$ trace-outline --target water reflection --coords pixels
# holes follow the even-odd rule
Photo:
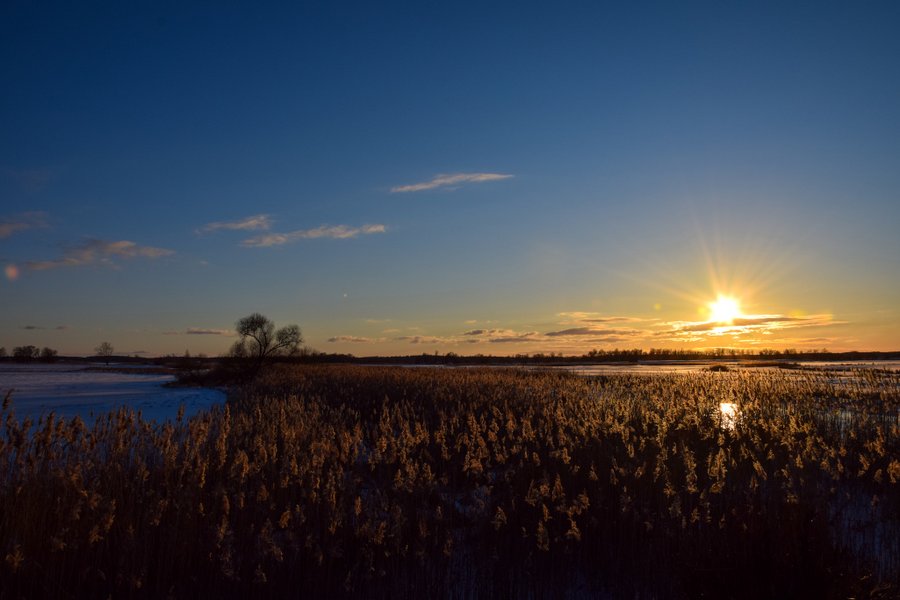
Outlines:
[[[722,428],[729,430],[733,430],[736,425],[738,413],[737,405],[735,403],[727,402],[723,402],[719,404]]]

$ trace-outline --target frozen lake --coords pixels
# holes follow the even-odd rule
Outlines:
[[[181,406],[185,406],[185,416],[190,416],[226,400],[225,394],[218,390],[203,388],[168,388],[163,385],[174,380],[172,375],[156,373],[141,374],[86,370],[90,365],[58,364],[0,364],[0,398],[13,389],[11,406],[19,420],[27,416],[35,420],[41,415],[53,411],[57,416],[69,418],[79,415],[85,422],[93,422],[94,416],[125,407],[140,411],[145,419],[158,420],[175,419]]]

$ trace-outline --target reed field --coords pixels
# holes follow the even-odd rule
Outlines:
[[[850,373],[741,371],[642,376],[622,374],[597,377],[518,370],[273,365],[252,384],[232,391],[228,404],[175,423],[157,424],[123,409],[92,424],[48,416],[35,423],[16,419],[14,393],[4,400],[0,441],[0,598],[284,597],[711,598],[896,598],[900,591],[900,374],[861,370]]]

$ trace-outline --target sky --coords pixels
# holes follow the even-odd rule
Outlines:
[[[105,2],[75,3],[9,0],[0,9],[0,347],[49,346],[63,354],[88,355],[103,340],[127,355],[223,354],[234,341],[234,321],[255,311],[301,328],[307,345],[318,351],[365,355],[565,353],[618,348],[691,348],[900,350],[900,2],[418,2],[398,3]]]

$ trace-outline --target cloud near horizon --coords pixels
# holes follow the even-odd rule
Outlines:
[[[155,259],[175,254],[174,250],[147,246],[141,246],[129,240],[111,241],[90,238],[66,250],[61,258],[43,261],[28,261],[24,264],[29,270],[40,271],[63,267],[74,267],[95,264],[102,264],[110,266],[116,266],[112,259],[119,258],[129,259],[138,257],[142,258]]]
[[[235,336],[237,332],[227,329],[204,328],[194,327],[189,327],[182,331],[171,330],[163,332],[163,335],[173,336],[174,335],[202,335],[225,336]]]
[[[194,327],[186,329],[185,334],[190,335],[218,335],[225,336],[236,335],[234,331],[226,329],[198,328]]]
[[[570,319],[564,323],[612,323],[617,322],[634,323],[654,321],[657,319],[650,319],[637,317],[623,316],[606,316],[601,313],[580,311],[558,312],[558,316],[568,319]]]
[[[420,335],[410,336],[399,336],[392,339],[395,341],[404,341],[413,344],[432,344],[447,343],[449,338],[434,336]]]
[[[447,336],[419,334],[413,335],[401,335],[390,338],[391,341],[420,345],[434,345],[513,344],[517,343],[530,344],[544,344],[547,350],[557,349],[562,345],[593,343],[613,343],[631,340],[642,333],[638,330],[612,330],[593,328],[582,330],[566,330],[553,332],[523,331],[495,328],[497,329],[474,329]],[[327,342],[374,343],[386,342],[386,338],[373,338],[362,336],[340,335],[328,338]],[[399,330],[388,330],[393,333]]]
[[[367,224],[359,227],[353,227],[345,225],[330,226],[324,225],[314,229],[300,230],[284,233],[273,233],[258,236],[244,240],[241,245],[245,247],[268,247],[292,243],[300,240],[325,238],[336,239],[348,239],[360,236],[387,232],[384,224]]]
[[[250,231],[269,230],[274,221],[266,214],[260,214],[247,217],[243,219],[235,221],[219,221],[209,223],[197,229],[197,233],[208,233],[221,230],[229,230]]]
[[[422,191],[457,185],[467,183],[478,183],[508,179],[514,176],[511,174],[487,173],[460,173],[456,174],[441,174],[437,175],[428,181],[412,184],[391,187],[391,193],[401,193]]]
[[[734,336],[741,336],[751,334],[770,335],[775,332],[789,329],[830,326],[846,324],[846,321],[836,321],[831,314],[823,314],[794,317],[776,314],[765,314],[761,315],[746,315],[735,319],[729,323],[720,323],[709,321],[679,321],[667,323],[669,329],[656,332],[655,337],[666,338],[672,341],[699,341],[705,339],[729,335]]]
[[[328,338],[326,342],[333,343],[347,342],[352,343],[373,343],[383,341],[383,338],[372,338],[360,336],[341,335]]]
[[[680,321],[664,322],[655,318],[630,317],[624,316],[604,317],[595,313],[570,312],[558,314],[564,319],[558,324],[585,323],[585,325],[548,331],[522,330],[498,328],[476,328],[449,335],[429,335],[425,332],[391,337],[390,341],[421,345],[438,345],[466,347],[497,344],[512,345],[526,345],[536,351],[547,352],[584,353],[591,349],[602,347],[667,347],[668,343],[709,342],[709,347],[719,347],[723,337],[740,338],[741,343],[758,344],[793,344],[803,346],[815,343],[838,342],[839,338],[815,337],[776,340],[773,333],[800,328],[834,326],[845,322],[833,320],[832,315],[787,316],[774,314],[762,315],[745,315],[728,325],[706,321]],[[343,335],[329,338],[329,342],[375,343],[389,341],[384,338],[372,338]],[[604,323],[627,324],[616,328],[605,328]]]

